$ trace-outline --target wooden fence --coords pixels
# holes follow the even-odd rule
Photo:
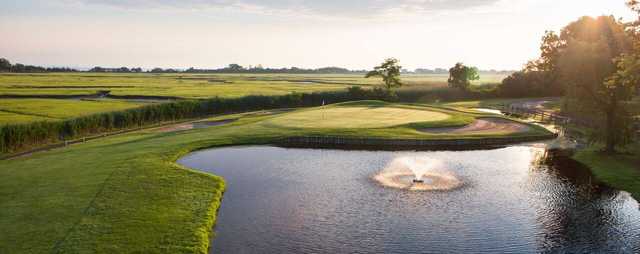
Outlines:
[[[600,128],[595,121],[591,120],[568,116],[553,112],[537,109],[518,106],[510,105],[502,105],[499,109],[505,114],[511,116],[527,118],[531,118],[545,122],[554,124],[563,127],[569,124],[591,128]],[[633,125],[633,129],[636,134],[636,139],[640,141],[640,119],[636,119],[632,124]]]

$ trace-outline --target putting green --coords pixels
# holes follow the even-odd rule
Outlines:
[[[288,114],[266,121],[271,124],[283,127],[298,128],[380,128],[400,125],[418,122],[433,122],[445,120],[452,116],[444,113],[426,110],[394,107],[367,107],[355,106],[353,107],[327,107],[319,109],[301,111]]]

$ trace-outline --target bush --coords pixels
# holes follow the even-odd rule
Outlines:
[[[502,84],[499,87],[499,94],[503,97],[530,97],[553,96],[558,96],[563,95],[564,91],[561,85],[556,83],[554,77],[550,73],[543,71],[520,71],[514,73],[503,80]]]

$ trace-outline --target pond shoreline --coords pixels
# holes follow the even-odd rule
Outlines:
[[[465,150],[483,148],[494,148],[521,143],[546,140],[557,138],[558,134],[514,137],[484,138],[450,139],[395,139],[368,137],[363,138],[328,136],[308,136],[288,137],[277,140],[274,144],[282,147],[317,148],[358,148],[380,150]]]

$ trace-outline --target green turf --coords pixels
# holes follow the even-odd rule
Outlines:
[[[40,120],[58,120],[65,119],[102,112],[123,110],[144,105],[144,103],[132,102],[116,100],[79,100],[57,99],[0,99],[0,111],[25,116],[30,116],[33,118],[15,118],[9,121],[0,115],[0,122],[9,123],[13,123],[28,122]]]
[[[0,125],[9,124],[21,123],[25,123],[39,121],[54,121],[58,119],[54,119],[46,117],[33,115],[27,115],[19,113],[3,111],[0,108]]]
[[[372,136],[390,138],[418,138],[422,139],[461,138],[478,138],[492,136],[430,135],[417,131],[408,124],[382,128],[368,128],[308,129],[276,127],[265,123],[300,112],[277,114],[246,114],[226,117],[241,119],[228,125],[168,133],[148,130],[96,140],[66,148],[43,152],[20,158],[0,162],[0,229],[0,253],[206,253],[211,229],[224,187],[224,181],[218,177],[182,168],[174,163],[178,157],[192,150],[215,146],[249,144],[264,144],[286,136],[315,135],[325,135]],[[455,118],[471,118],[478,116],[444,109],[426,107],[421,110],[445,112]],[[328,107],[380,107],[381,103],[369,103],[333,105]],[[530,132],[521,135],[546,134],[542,130],[533,128]],[[388,105],[388,107],[407,107],[416,109],[420,106]],[[350,119],[342,119],[346,124]]]
[[[316,109],[306,110],[285,115],[266,122],[277,126],[293,128],[381,128],[419,122],[437,122],[449,119],[451,115],[441,112],[422,109],[415,109],[403,107],[391,107],[379,106],[367,107],[361,106],[339,107],[332,106]]]
[[[640,144],[637,143],[621,153],[616,155],[611,155],[603,154],[600,148],[596,146],[578,152],[573,158],[588,166],[596,177],[600,180],[615,188],[627,191],[636,199],[640,199]]]

